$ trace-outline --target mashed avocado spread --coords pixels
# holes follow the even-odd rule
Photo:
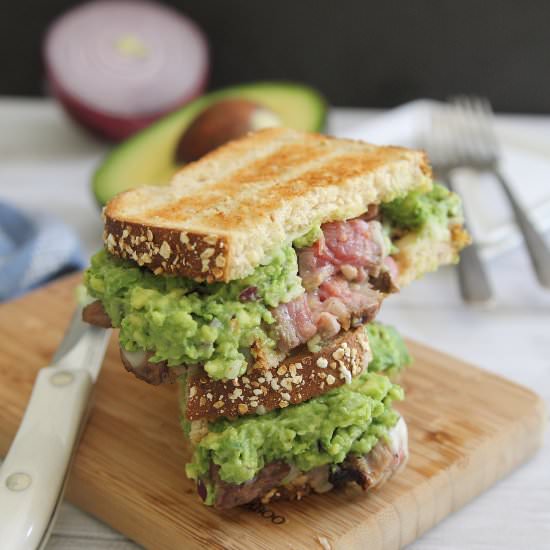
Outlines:
[[[233,483],[240,483],[252,479],[262,467],[276,460],[283,460],[293,464],[303,471],[307,471],[317,466],[341,463],[349,452],[367,454],[380,438],[385,436],[397,421],[399,416],[391,407],[391,401],[404,398],[400,387],[392,383],[386,375],[400,370],[412,361],[403,341],[395,329],[374,322],[366,326],[373,355],[368,372],[357,377],[352,382],[301,404],[274,411],[262,416],[245,416],[233,421],[222,419],[208,424],[209,433],[196,446],[192,462],[187,465],[187,475],[192,478],[207,477],[211,462],[220,466],[219,474],[222,480]],[[187,420],[183,419],[182,423],[186,429]]]
[[[120,328],[120,344],[128,351],[151,350],[155,353],[150,360],[154,362],[166,361],[170,366],[201,363],[212,379],[233,378],[244,373],[247,367],[246,352],[256,339],[270,347],[275,347],[275,343],[261,327],[275,322],[268,308],[291,300],[304,292],[298,273],[297,258],[294,249],[289,245],[280,249],[267,265],[261,265],[248,277],[228,283],[198,283],[190,279],[180,277],[158,276],[127,261],[121,260],[103,251],[98,252],[92,259],[91,266],[85,273],[85,283],[88,293],[101,301],[114,326]],[[249,287],[255,287],[256,300],[242,302],[238,296]]]
[[[418,230],[427,224],[447,226],[451,220],[462,221],[462,214],[461,201],[459,197],[440,184],[434,183],[431,191],[424,193],[416,191],[395,199],[390,202],[381,205],[381,211],[385,219],[391,226],[403,229]]]
[[[373,355],[373,357],[368,366],[369,372],[382,372],[388,376],[392,376],[397,373],[412,362],[404,341],[394,327],[374,322],[366,325],[368,339]]]

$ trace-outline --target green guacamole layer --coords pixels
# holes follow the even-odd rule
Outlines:
[[[233,483],[241,483],[251,479],[268,463],[278,460],[282,460],[293,464],[303,471],[327,464],[341,463],[349,452],[367,454],[380,438],[385,436],[397,421],[399,414],[391,408],[391,401],[403,398],[403,391],[385,375],[397,372],[410,363],[411,359],[401,338],[394,328],[376,323],[366,325],[373,356],[368,372],[356,378],[350,383],[301,404],[274,411],[262,416],[247,416],[231,421],[224,419],[209,423],[209,432],[195,448],[192,462],[187,465],[187,475],[193,479],[207,477],[211,463],[220,465],[219,474],[222,480]],[[183,419],[184,430],[188,423]]]
[[[296,253],[291,246],[285,246],[274,255],[268,265],[261,265],[248,277],[228,283],[198,283],[183,277],[158,276],[127,261],[121,260],[103,251],[98,252],[92,259],[90,268],[86,271],[84,280],[87,291],[94,298],[100,299],[114,326],[120,328],[120,343],[127,351],[153,350],[152,362],[167,361],[170,366],[201,363],[212,379],[233,378],[244,373],[248,362],[242,351],[248,349],[256,339],[272,347],[276,346],[262,327],[275,322],[268,308],[290,301],[304,292],[298,273]],[[248,287],[257,287],[258,301],[239,301],[239,294]]]
[[[369,343],[372,351],[373,357],[368,366],[368,371],[382,373],[388,376],[392,376],[400,372],[405,366],[409,365],[412,361],[404,341],[400,335],[394,327],[375,322],[366,325]]]
[[[462,222],[462,209],[460,197],[438,183],[434,183],[431,191],[424,193],[414,191],[381,206],[381,211],[385,220],[391,226],[403,229],[418,230],[427,224],[447,227],[450,221]]]

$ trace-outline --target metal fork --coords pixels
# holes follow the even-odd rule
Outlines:
[[[453,191],[451,172],[455,169],[466,164],[468,160],[464,153],[464,145],[454,126],[453,107],[447,105],[432,109],[429,125],[423,134],[423,145],[429,156],[436,178],[444,183]],[[458,267],[459,283],[462,296],[465,302],[483,305],[490,304],[493,300],[493,295],[488,277],[481,260],[477,244],[474,242],[461,252]]]
[[[511,205],[516,222],[522,233],[534,271],[540,284],[546,288],[550,288],[550,248],[541,234],[540,235],[515,197],[499,166],[500,150],[493,123],[494,116],[489,99],[470,96],[458,96],[451,99],[455,114],[455,128],[460,132],[464,145],[464,163],[479,171],[493,174],[500,183]]]

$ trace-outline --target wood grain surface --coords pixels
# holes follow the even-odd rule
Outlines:
[[[392,549],[406,545],[526,460],[541,444],[545,412],[542,400],[529,390],[413,342],[408,342],[416,361],[402,379],[408,398],[398,406],[409,424],[411,457],[406,469],[378,491],[367,496],[355,488],[307,498],[300,502],[272,504],[264,512],[241,509],[222,514],[200,504],[192,483],[183,475],[187,452],[179,426],[175,387],[151,387],[133,378],[121,367],[113,338],[97,384],[94,409],[75,460],[68,490],[69,500],[150,549],[199,548],[259,549],[288,548],[346,548]],[[58,345],[74,307],[73,290],[79,279],[72,276],[18,300],[0,306],[0,337],[3,343],[0,365],[0,456],[5,454],[19,424],[38,368],[46,365]]]

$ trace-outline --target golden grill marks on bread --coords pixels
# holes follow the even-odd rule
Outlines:
[[[395,147],[380,147],[356,141],[339,139],[282,128],[273,128],[254,133],[224,146],[183,168],[167,187],[141,187],[119,194],[104,209],[105,228],[104,239],[109,253],[134,261],[156,273],[176,274],[202,281],[228,281],[246,276],[280,246],[306,233],[313,224],[356,217],[365,212],[369,205],[387,201],[414,190],[429,190],[431,183],[431,172],[424,152]]]
[[[253,369],[238,379],[222,381],[211,380],[200,368],[189,372],[185,389],[187,406],[186,417],[192,421],[203,419],[214,420],[220,417],[234,417],[257,413],[264,413],[275,409],[297,404],[323,394],[352,380],[363,372],[372,358],[364,325],[343,333],[316,353],[309,352],[305,346],[270,370]]]

